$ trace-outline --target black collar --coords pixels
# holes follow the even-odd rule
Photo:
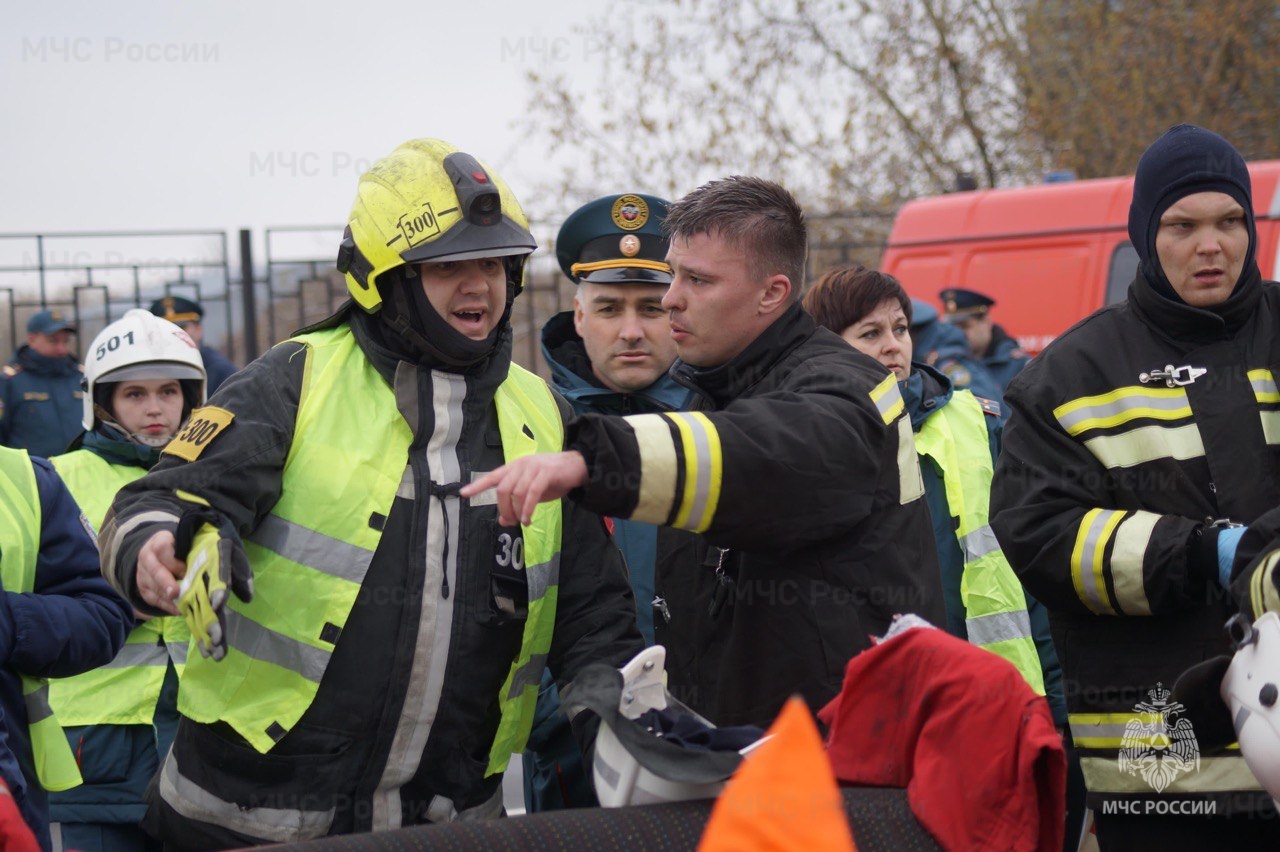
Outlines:
[[[1233,336],[1246,324],[1256,311],[1261,295],[1261,276],[1256,264],[1246,264],[1236,288],[1226,301],[1209,309],[1195,308],[1181,301],[1162,295],[1140,271],[1129,288],[1128,299],[1130,306],[1162,337],[1182,343],[1205,344]]]
[[[814,321],[796,302],[789,307],[737,356],[725,364],[716,367],[700,369],[676,359],[669,373],[677,382],[711,400],[716,408],[722,407],[751,389],[781,360],[794,349],[814,335],[817,327]]]

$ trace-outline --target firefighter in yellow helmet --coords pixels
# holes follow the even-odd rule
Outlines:
[[[566,683],[588,661],[624,662],[642,647],[624,567],[599,518],[566,503],[549,505],[525,526],[502,527],[491,497],[460,498],[462,484],[516,456],[561,447],[569,408],[539,379],[511,362],[510,312],[535,243],[518,202],[492,169],[444,142],[424,138],[403,144],[362,176],[337,261],[353,298],[335,315],[285,341],[225,382],[214,405],[197,410],[150,474],[121,491],[100,534],[105,572],[139,610],[184,615],[200,652],[190,654],[179,695],[179,733],[151,791],[144,827],[175,848],[226,847],[501,815],[501,776],[512,753],[523,749],[543,668]]]

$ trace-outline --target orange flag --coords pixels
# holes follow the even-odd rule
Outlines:
[[[699,845],[699,852],[743,852],[747,850],[804,850],[808,852],[857,852],[842,799],[818,732],[804,701],[792,696],[768,731],[770,738],[746,758],[718,798]]]

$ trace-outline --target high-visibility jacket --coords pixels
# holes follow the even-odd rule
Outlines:
[[[41,510],[35,477],[28,454],[24,451],[4,449],[0,451],[0,578],[6,591],[24,593],[34,591],[41,525]],[[57,718],[50,707],[47,680],[21,675],[35,768],[41,785],[49,791],[65,790],[80,784],[82,780],[75,760]]]
[[[294,337],[306,346],[307,364],[290,450],[284,466],[280,499],[243,543],[254,572],[255,598],[248,604],[233,598],[227,606],[227,654],[220,662],[195,656],[188,661],[179,696],[179,712],[198,723],[227,722],[260,753],[267,753],[309,709],[381,538],[381,528],[399,488],[412,434],[396,406],[393,392],[360,350],[346,326]],[[538,506],[530,525],[523,528],[523,557],[528,583],[528,613],[521,647],[500,693],[501,719],[490,755],[488,776],[503,771],[512,752],[524,748],[554,626],[561,532],[561,506],[556,502]],[[559,411],[544,382],[514,364],[495,398],[505,459],[560,449],[564,439]]]
[[[993,467],[984,411],[971,392],[956,392],[945,407],[926,420],[914,437],[918,454],[931,458],[941,471],[948,505],[964,561],[960,588],[966,616],[965,626],[970,642],[998,654],[1013,664],[1038,694],[1045,694],[1043,675],[1027,610],[1025,594],[987,521]]]
[[[117,656],[106,665],[73,677],[52,679],[49,690],[50,702],[62,725],[133,724],[148,725],[152,723],[168,666],[171,660],[181,676],[190,642],[190,632],[183,618],[159,617],[138,624],[130,633]],[[89,449],[80,449],[49,459],[92,526],[99,529],[117,490],[145,474],[145,469],[135,465],[113,464]]]

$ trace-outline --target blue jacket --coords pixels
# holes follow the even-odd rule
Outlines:
[[[983,365],[999,385],[1002,393],[1007,389],[1010,382],[1030,361],[1030,356],[1023,352],[1015,339],[1009,336],[1002,327],[996,324],[993,328],[992,340],[982,360]]]
[[[913,361],[933,367],[947,376],[956,389],[970,389],[977,397],[1001,402],[1004,388],[984,365],[970,353],[967,336],[960,329],[938,319],[937,311],[926,303],[915,301],[910,331],[913,345]]]
[[[54,359],[39,354],[24,344],[17,352],[14,359],[0,374],[0,445],[26,449],[33,456],[46,457],[62,453],[73,439],[81,432],[83,415],[80,364],[72,358]]]
[[[547,671],[542,680],[532,729],[523,759],[526,807],[532,812],[598,805],[577,741],[560,707],[558,689]],[[582,340],[575,331],[572,312],[563,312],[551,317],[542,330],[542,353],[551,370],[551,385],[568,400],[576,413],[626,414],[676,410],[687,406],[693,394],[665,374],[649,387],[634,393],[620,393],[604,387],[595,378]],[[611,519],[613,540],[624,555],[637,607],[637,622],[648,646],[654,642],[654,612],[657,527],[616,518]]]
[[[211,347],[201,344],[199,350],[207,375],[207,396],[212,396],[219,386],[237,370],[234,364],[219,352]]]
[[[176,701],[178,682],[176,671],[171,665],[167,671],[156,710],[154,727],[142,725],[100,725],[65,727],[65,732],[79,761],[84,783],[72,789],[50,794],[50,812],[52,820],[63,824],[63,839],[65,847],[91,846],[88,842],[76,842],[74,823],[136,824],[141,821],[146,809],[143,795],[173,739],[177,723]],[[145,472],[159,459],[160,450],[112,437],[110,427],[100,426],[98,431],[84,433],[71,447],[88,449],[114,466],[136,466]]]
[[[949,633],[966,640],[965,611],[960,591],[964,560],[957,538],[941,472],[932,461],[922,458],[920,466],[938,554],[947,619],[946,629]],[[938,370],[925,364],[913,363],[910,377],[900,385],[905,406],[910,415],[914,432],[919,432],[928,418],[943,410],[953,397],[953,385],[949,378]],[[1050,633],[1047,609],[1027,593],[1028,612],[1043,674],[1047,697],[1056,724],[1065,725],[1067,720],[1061,668]],[[980,398],[987,416],[988,437],[993,460],[998,456],[1002,437],[1002,423],[998,403]]]
[[[27,715],[19,675],[54,677],[72,676],[112,661],[134,624],[132,608],[112,590],[100,572],[97,546],[88,524],[54,469],[44,459],[32,459],[40,501],[42,524],[33,593],[0,592],[0,711],[3,715],[4,748],[0,748],[0,771],[23,815],[46,850],[51,847],[47,795],[36,778],[27,725]]]
[[[603,387],[595,378],[582,341],[575,331],[572,311],[566,311],[553,316],[542,330],[542,353],[551,371],[551,383],[566,399],[577,414],[594,413],[617,415],[678,410],[689,406],[693,393],[665,374],[647,388],[631,393],[622,393]],[[654,566],[656,558],[657,527],[616,518],[612,521],[614,541],[624,554],[636,600],[638,625],[648,645],[654,643]]]

